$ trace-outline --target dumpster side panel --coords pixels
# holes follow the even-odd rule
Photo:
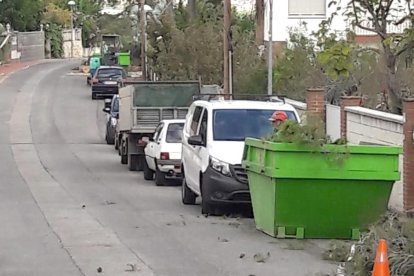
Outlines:
[[[373,223],[386,211],[390,194],[394,182],[386,181],[324,180],[304,179],[299,180],[285,179],[276,179],[277,183],[273,183],[276,188],[276,197],[275,201],[277,213],[276,214],[275,229],[281,226],[286,227],[286,235],[295,236],[298,228],[304,228],[304,238],[341,238],[348,239],[352,237],[352,230],[362,231],[367,230],[368,226]]]
[[[256,224],[257,229],[263,231],[269,235],[274,236],[275,234],[276,216],[275,210],[276,206],[275,201],[276,197],[275,190],[276,188],[271,178],[255,173],[248,173],[249,180],[251,179],[252,183],[260,183],[260,185],[255,185],[250,191],[253,207],[254,216]]]

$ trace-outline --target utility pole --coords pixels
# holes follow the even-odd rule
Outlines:
[[[224,78],[223,82],[224,88],[224,95],[228,95],[228,99],[232,93],[231,88],[232,90],[232,87],[230,83],[231,79],[230,72],[231,74],[230,60],[231,62],[230,55],[230,49],[231,51],[230,44],[230,34],[231,12],[231,0],[224,0],[224,22],[223,41],[224,63]]]
[[[272,36],[273,14],[273,0],[268,0],[269,2],[269,25],[268,44],[268,95],[272,95],[273,88],[272,86],[273,76],[272,71],[273,73],[273,40]]]
[[[263,45],[264,41],[264,20],[265,16],[264,11],[264,0],[256,0],[256,19],[255,17],[256,23],[256,43],[259,47],[259,45]]]
[[[147,70],[146,65],[146,17],[145,4],[145,0],[140,0],[140,13],[141,33],[141,68],[143,79],[143,80],[147,80],[147,76],[146,74]]]

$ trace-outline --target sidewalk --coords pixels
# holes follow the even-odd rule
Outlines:
[[[34,65],[38,63],[42,62],[42,60],[37,60],[39,61],[33,61],[21,62],[19,61],[6,64],[0,65],[0,83],[8,76],[13,73],[24,68]]]

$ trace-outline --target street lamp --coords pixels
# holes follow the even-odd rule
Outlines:
[[[70,5],[71,13],[71,21],[70,19],[71,26],[70,24],[71,28],[71,58],[73,58],[74,39],[73,24],[73,9],[76,4],[77,3],[73,0],[70,0],[68,3],[69,7]]]

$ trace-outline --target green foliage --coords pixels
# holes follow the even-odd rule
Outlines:
[[[348,152],[346,147],[347,139],[339,139],[333,142],[330,137],[326,135],[324,122],[318,117],[308,113],[306,119],[306,124],[300,124],[296,121],[288,120],[282,123],[279,127],[277,132],[270,137],[270,141],[278,143],[290,143],[305,146],[316,153],[324,154],[328,162],[334,166],[340,166],[348,157]],[[326,146],[330,144],[345,145],[342,147],[333,148]]]
[[[47,32],[45,32],[46,39],[50,39],[51,49],[51,54],[53,58],[61,58],[63,54],[62,43],[63,45],[62,29],[58,24],[52,23],[49,28]]]
[[[254,33],[255,31],[255,18],[254,14],[246,14],[238,13],[237,11],[233,11],[233,15],[231,24],[237,28],[240,33]]]
[[[279,127],[278,131],[271,137],[271,141],[276,142],[291,143],[310,146],[312,148],[318,149],[325,144],[328,143],[329,139],[326,135],[324,129],[324,125],[323,121],[317,118],[311,120],[307,119],[305,124],[300,124],[297,122],[292,120],[288,120],[282,123]]]
[[[180,30],[182,30],[188,27],[189,17],[188,13],[184,5],[182,0],[180,0],[175,11],[175,19],[176,27]]]
[[[297,100],[305,101],[305,92],[308,87],[321,86],[325,84],[325,78],[321,69],[318,65],[315,58],[317,54],[314,41],[307,35],[307,30],[306,25],[303,24],[289,30],[289,40],[288,45],[284,52],[283,56],[276,61],[273,78],[274,82],[274,86],[279,94],[284,95]]]
[[[45,8],[45,10],[42,17],[42,21],[43,23],[56,24],[62,26],[68,26],[70,25],[70,21],[71,15],[69,10],[62,8],[59,6],[53,3],[49,3]]]
[[[30,31],[39,30],[40,26],[41,18],[43,9],[42,0],[3,0],[0,4],[0,22],[5,23],[9,23],[14,30],[21,31]]]
[[[82,39],[84,47],[89,47],[97,44],[98,37],[98,25],[99,27],[98,19],[102,16],[98,13],[102,7],[104,1],[100,0],[99,1],[89,0],[77,0],[77,13],[75,13],[75,26],[82,26]],[[120,28],[123,30],[126,28]]]
[[[319,26],[321,28],[313,34],[317,40],[317,45],[321,50],[318,54],[317,59],[318,63],[322,66],[327,76],[334,81],[337,81],[341,77],[348,78],[350,75],[353,68],[353,61],[352,56],[353,48],[353,44],[342,38],[339,38],[336,33],[332,32],[330,27],[331,21],[331,17],[330,19],[322,21]]]
[[[150,67],[162,80],[184,80],[201,78],[204,84],[222,84],[223,75],[222,71],[223,65],[223,54],[222,50],[223,36],[223,8],[221,2],[214,3],[210,1],[197,1],[197,17],[189,22],[187,11],[181,2],[175,10],[174,17],[167,13],[160,17],[161,24],[149,20],[148,31],[148,37],[149,45],[147,53],[149,58]],[[254,17],[233,12],[233,25],[232,32],[234,53],[233,57],[234,81],[234,93],[241,93],[250,92],[264,89],[266,81],[265,64],[258,55],[258,51],[254,43]],[[258,92],[263,94],[263,90]]]
[[[353,68],[352,49],[348,42],[340,41],[328,48],[322,51],[318,54],[317,61],[322,65],[325,70],[325,72],[332,80],[336,81],[339,77],[344,76],[346,78],[350,76],[350,73]]]

